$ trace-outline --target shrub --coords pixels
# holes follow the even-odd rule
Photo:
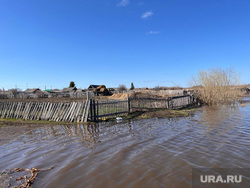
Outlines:
[[[239,87],[236,86],[239,85],[238,73],[237,73],[232,69],[227,70],[217,69],[210,69],[212,70],[205,71],[203,70],[198,73],[197,77],[194,77],[192,81],[192,85],[196,86],[200,86],[195,89],[194,93],[199,100],[204,103],[208,105],[213,105],[219,103],[230,103],[236,101],[236,100],[241,94]]]
[[[124,84],[120,84],[122,85],[119,85],[118,90],[121,91],[127,91],[127,89],[125,85]]]

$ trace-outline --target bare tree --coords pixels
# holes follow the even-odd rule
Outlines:
[[[120,84],[122,85],[119,85],[118,90],[121,91],[127,91],[127,89],[125,85],[124,84]]]
[[[227,103],[234,102],[241,94],[239,87],[238,89],[239,82],[238,73],[232,69],[227,70],[219,69],[210,69],[212,70],[205,71],[203,70],[198,73],[197,77],[194,77],[192,81],[192,85],[195,86],[200,86],[195,88],[195,95],[203,102],[209,105],[213,105],[219,103]]]
[[[158,91],[162,89],[161,88],[158,84],[158,86],[156,86],[155,85],[154,90]]]

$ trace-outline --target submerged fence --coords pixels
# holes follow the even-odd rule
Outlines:
[[[86,107],[86,102],[82,102],[62,103],[55,103],[45,102],[41,103],[35,102],[7,102],[3,103],[0,103],[0,117],[3,118],[18,118],[26,120],[36,120],[57,121],[65,121],[74,122],[72,121],[83,122],[84,120],[84,110],[86,110],[85,105]]]
[[[97,121],[101,118],[108,117],[113,117],[118,115],[125,114],[129,113],[128,100],[106,101],[96,101],[91,99],[83,102],[59,103],[55,103],[45,102],[41,103],[37,102],[0,102],[0,118],[11,118],[29,120],[36,120],[55,121],[78,122]]]
[[[158,109],[162,108],[167,109],[176,109],[188,106],[189,105],[195,103],[195,99],[191,96],[187,95],[186,96],[170,97],[166,99],[150,98],[134,98],[130,99],[128,98],[125,100],[99,101],[90,99],[82,102],[61,103],[41,102],[0,102],[0,118],[12,118],[28,120],[34,120],[57,121],[78,122],[97,121],[103,118],[108,117],[115,117],[119,115],[126,114],[138,109]]]
[[[138,98],[130,99],[131,101],[131,108],[134,109],[177,109],[182,108],[195,103],[196,101],[194,97],[189,95],[185,95],[183,96],[179,96],[164,98]]]

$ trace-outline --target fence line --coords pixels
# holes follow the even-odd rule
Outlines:
[[[85,105],[86,102],[80,102],[62,103],[58,103],[44,102],[40,103],[36,102],[1,102],[0,105],[0,117],[3,118],[12,118],[28,120],[35,120],[56,121],[81,122],[85,119],[82,118],[83,115],[84,109],[86,112]]]
[[[185,96],[179,96],[164,98],[134,98],[129,100],[131,101],[130,104],[132,109],[177,109],[185,107],[192,104],[196,102],[193,96],[187,95],[183,95]]]
[[[162,108],[167,109],[176,109],[185,107],[196,102],[193,96],[185,95],[186,96],[170,97],[166,99],[152,98],[136,98],[121,100],[103,101],[99,101],[91,99],[81,102],[62,103],[42,102],[0,102],[0,118],[12,118],[28,120],[34,120],[55,121],[78,122],[97,121],[100,119],[107,117],[115,117],[119,115],[124,115],[129,113],[134,110],[141,109],[158,109]]]
[[[125,100],[119,100],[107,101],[103,101],[99,102],[99,101],[92,100],[92,104],[93,118],[96,119],[102,118],[105,117],[110,117],[119,115],[124,114],[126,114],[130,112],[129,105],[128,107],[129,100],[127,99]]]

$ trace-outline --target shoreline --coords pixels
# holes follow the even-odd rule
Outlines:
[[[163,118],[172,118],[183,117],[187,117],[193,114],[198,108],[197,107],[194,107],[190,108],[182,109],[178,110],[162,109],[157,109],[146,111],[136,111],[123,117],[124,120],[128,120],[137,119],[135,120],[144,119]]]
[[[78,123],[66,122],[59,122],[45,121],[33,120],[11,119],[4,119],[0,118],[0,147],[6,144],[7,144],[15,138],[26,133],[27,132],[35,129],[38,128],[46,126],[59,125],[63,125],[78,124]],[[160,110],[138,111],[132,113],[121,117],[125,120],[130,120],[134,119],[136,120],[143,119],[164,118],[168,118],[187,117],[193,114],[198,108],[196,107],[190,107],[190,108],[179,110],[160,109]],[[111,118],[106,120],[107,122],[116,120],[114,119],[116,118]],[[80,123],[81,124],[86,124],[93,123],[95,122],[90,122],[86,123]]]

